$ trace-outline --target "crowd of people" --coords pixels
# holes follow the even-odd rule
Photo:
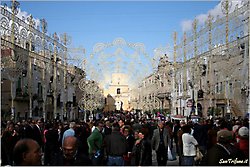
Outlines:
[[[28,165],[61,166],[97,166],[102,165],[115,166],[152,166],[152,155],[155,150],[157,166],[166,166],[169,160],[179,158],[179,165],[182,166],[186,165],[190,166],[195,165],[224,165],[222,166],[240,165],[249,166],[249,119],[233,119],[227,122],[224,118],[212,119],[201,119],[197,121],[190,120],[186,122],[176,120],[156,118],[145,119],[145,117],[139,118],[134,117],[130,114],[124,113],[110,113],[102,115],[101,119],[89,121],[77,120],[69,122],[62,122],[56,119],[45,122],[43,118],[35,120],[30,119],[17,122],[2,122],[1,141],[1,165],[17,165],[30,166]],[[202,153],[203,157],[199,159],[196,158],[198,149]]]

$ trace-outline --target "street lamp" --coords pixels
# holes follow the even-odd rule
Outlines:
[[[18,10],[19,2],[12,0],[12,15],[11,34],[12,48],[11,59],[13,60],[13,64],[15,64],[13,67],[14,68],[12,72],[12,76],[10,77],[11,83],[11,119],[14,120],[15,118],[14,97],[15,99],[14,83],[17,78],[17,77],[20,73],[20,72],[17,68],[16,72],[14,69],[16,69],[16,64],[17,62],[19,58],[16,51],[15,50],[15,33],[17,33],[15,29],[15,25],[14,23],[15,19],[15,15],[19,14],[18,13]]]
[[[53,72],[54,70],[53,75],[53,89],[55,90],[53,90],[54,106],[53,114],[55,118],[57,115],[57,63],[59,59],[57,59],[57,44],[59,39],[56,33],[56,31],[53,35],[54,41],[54,47],[53,62],[53,68],[54,68]]]
[[[47,87],[46,82],[47,84],[46,80],[47,82],[45,75],[46,70],[47,70],[45,61],[43,62],[44,64],[42,71],[42,75],[43,89],[43,95],[42,93],[43,97],[42,96],[43,100],[43,115],[44,121],[47,119],[46,114],[46,101],[47,97],[46,90]],[[45,19],[41,19],[41,24],[42,22],[41,26],[42,32],[42,43],[43,51],[43,55],[44,61],[46,56],[45,47],[45,35],[47,31],[47,23]]]

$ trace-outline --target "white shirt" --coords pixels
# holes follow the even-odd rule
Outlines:
[[[183,147],[183,152],[184,156],[195,156],[196,154],[196,150],[195,145],[198,145],[198,143],[196,139],[190,134],[189,133],[185,133],[182,135]]]

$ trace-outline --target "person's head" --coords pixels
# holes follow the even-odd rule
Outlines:
[[[158,126],[161,130],[164,126],[164,123],[161,121],[158,122]]]
[[[135,131],[134,132],[134,138],[137,140],[139,137],[139,131],[137,130]]]
[[[144,137],[144,134],[141,132],[138,133],[138,138],[141,139],[145,138]]]
[[[182,127],[187,124],[185,122],[183,119],[180,123],[180,126]]]
[[[245,139],[249,138],[249,129],[246,127],[241,127],[238,132],[238,133],[240,137],[241,138],[245,138]]]
[[[142,127],[139,134],[140,139],[141,137],[146,138],[149,136],[149,131],[148,127]],[[140,135],[141,132],[142,135]]]
[[[96,125],[100,132],[102,132],[103,128],[104,125],[102,121],[98,121]]]
[[[16,144],[13,150],[13,158],[15,165],[20,166],[32,166],[41,165],[41,158],[42,156],[39,144],[34,140],[32,139],[20,139]]]
[[[63,142],[62,149],[64,157],[65,158],[69,160],[74,159],[77,153],[78,146],[77,139],[77,138],[73,136],[69,136],[65,138]]]
[[[191,133],[191,129],[190,125],[185,125],[181,127],[183,128],[182,129],[183,133]]]
[[[7,125],[7,131],[8,131],[12,132],[14,129],[14,124],[15,123],[11,122]]]
[[[123,126],[125,122],[123,119],[120,119],[119,122],[118,122],[120,127],[124,127]]]
[[[109,127],[110,129],[111,125],[110,121],[106,121],[105,123],[106,127]]]
[[[44,126],[44,122],[40,119],[39,118],[36,122],[36,123],[39,127],[43,127]]]
[[[232,141],[233,135],[232,137],[232,132],[231,132],[228,130],[221,130],[217,132],[217,142],[223,144],[228,144]]]
[[[123,135],[126,137],[130,135],[130,128],[128,126],[124,126],[126,127],[123,129]]]
[[[76,128],[76,123],[74,122],[70,122],[69,127],[69,128],[74,129]]]
[[[119,124],[117,123],[113,123],[112,128],[113,133],[115,131],[119,131],[120,129]]]

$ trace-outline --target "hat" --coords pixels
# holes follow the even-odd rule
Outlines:
[[[238,132],[238,134],[242,137],[248,137],[249,135],[249,129],[246,127],[241,127]]]
[[[227,130],[221,130],[217,132],[217,141],[230,141],[232,138],[232,132],[231,132]]]
[[[240,126],[241,125],[234,125],[232,128],[233,132],[236,132]]]

